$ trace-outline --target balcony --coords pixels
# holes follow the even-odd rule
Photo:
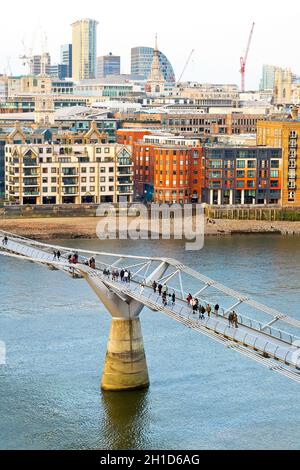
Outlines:
[[[122,186],[127,185],[133,186],[132,185],[134,184],[132,180],[130,179],[122,178],[121,180],[119,177],[118,181],[118,185]]]
[[[76,188],[63,188],[63,192],[62,190],[63,195],[67,195],[74,196],[79,195],[79,190],[78,188],[74,189]]]
[[[134,170],[133,172],[131,166],[130,169],[126,170],[126,169],[117,172],[117,176],[133,176],[134,174]]]
[[[63,186],[78,186],[78,179],[70,178],[63,178]]]
[[[121,195],[124,194],[131,194],[129,195],[133,194],[134,190],[133,192],[133,185],[131,186],[118,187],[117,192],[117,194]]]
[[[23,185],[24,186],[34,187],[38,187],[39,185],[38,181],[36,180],[38,179],[30,179],[32,180],[28,179],[30,180],[24,180]]]
[[[29,168],[27,167],[35,168],[33,167],[38,167],[39,165],[36,160],[32,159],[23,159],[23,166]]]
[[[78,177],[78,174],[77,169],[69,169],[63,168],[62,171],[63,178],[66,177],[73,176]]]
[[[23,178],[33,177],[37,176],[35,177],[39,176],[38,172],[36,171],[31,171],[33,170],[29,171],[25,170],[23,172]]]
[[[32,190],[34,191],[23,191],[23,196],[39,196],[40,193],[36,191]]]
[[[289,147],[290,149],[294,149],[296,150],[298,146],[297,147],[297,142],[295,141],[290,141],[289,143]]]

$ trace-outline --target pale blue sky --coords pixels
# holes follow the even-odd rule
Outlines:
[[[130,72],[130,47],[140,45],[153,46],[155,32],[159,37],[159,48],[166,54],[173,64],[178,78],[193,47],[196,51],[184,78],[201,82],[228,83],[240,83],[239,64],[240,57],[245,49],[252,22],[257,22],[249,58],[246,84],[248,88],[257,88],[263,62],[290,68],[300,75],[299,32],[300,0],[288,0],[284,2],[276,0],[226,0],[215,0],[210,2],[199,0],[152,0],[147,2],[140,0],[116,0],[112,1],[90,0],[86,2],[75,0],[67,2],[52,0],[46,4],[32,0],[14,0],[12,9],[8,1],[1,6],[0,29],[0,71],[7,67],[7,58],[10,57],[12,72],[16,74],[23,70],[18,56],[22,53],[22,38],[26,37],[26,43],[30,46],[35,31],[39,26],[47,32],[49,49],[54,61],[58,61],[60,44],[71,41],[71,23],[79,18],[90,17],[99,20],[98,35],[98,56],[111,51],[122,56],[122,72]]]

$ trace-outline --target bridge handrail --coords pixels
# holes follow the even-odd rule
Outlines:
[[[210,279],[183,265],[180,265],[180,269],[184,272],[215,288],[219,289],[220,291],[237,298],[243,303],[245,303],[268,314],[293,326],[299,327],[300,322],[264,305],[260,304],[253,300],[247,299],[240,294]],[[22,246],[25,253],[29,253],[29,250],[34,250],[34,247],[39,247],[41,251],[43,251],[48,254],[53,252],[53,250],[58,249],[62,251],[62,258],[65,252],[74,252],[75,248],[61,247],[47,244],[36,241],[4,231],[0,231],[0,234],[9,236],[12,241],[19,242],[23,240],[24,244]],[[140,257],[132,255],[123,255],[107,253],[99,253],[92,251],[78,249],[79,253],[84,253],[96,256],[110,256],[122,259],[134,259],[161,262],[165,261],[178,268],[179,262],[172,259],[165,259],[144,257]],[[296,340],[300,340],[300,338],[277,329],[269,327],[270,336],[273,335],[281,339],[285,338],[285,341],[292,342],[294,337]],[[240,322],[245,325],[249,322],[254,325],[259,325],[254,329],[262,328],[263,325],[253,320],[239,314]],[[183,296],[181,291],[172,287],[175,292],[179,293],[178,299],[188,295],[186,292]],[[143,276],[136,274],[137,278],[143,279]],[[202,302],[208,303],[205,299],[198,299]]]

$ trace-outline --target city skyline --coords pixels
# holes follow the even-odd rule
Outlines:
[[[15,75],[26,72],[18,57],[23,53],[22,39],[30,49],[35,32],[39,28],[47,33],[48,41],[47,50],[51,55],[53,63],[59,62],[60,46],[71,41],[71,24],[75,21],[88,17],[99,21],[97,48],[97,57],[111,52],[122,57],[122,73],[130,73],[130,47],[141,46],[153,47],[155,34],[158,34],[159,48],[169,59],[174,66],[176,77],[180,76],[191,50],[196,50],[184,76],[184,80],[220,83],[240,83],[239,60],[245,49],[252,21],[256,21],[256,26],[249,56],[246,74],[246,89],[258,89],[262,66],[264,63],[290,68],[296,73],[300,73],[300,58],[294,54],[294,45],[297,40],[297,13],[300,9],[295,0],[288,0],[285,9],[279,13],[271,8],[272,3],[268,0],[259,5],[257,0],[241,11],[237,0],[231,0],[224,5],[219,0],[215,3],[218,14],[212,15],[211,10],[208,6],[199,4],[194,0],[188,0],[186,19],[183,20],[175,3],[167,1],[163,5],[154,0],[151,5],[151,9],[142,11],[139,3],[135,0],[130,0],[125,5],[117,1],[117,15],[110,21],[111,12],[108,4],[97,8],[98,4],[94,0],[84,9],[76,3],[70,12],[67,6],[58,4],[57,0],[53,0],[53,13],[47,14],[47,19],[37,14],[29,32],[24,26],[31,10],[30,5],[34,3],[30,0],[25,7],[17,1],[19,15],[15,20],[14,32],[12,36],[9,22],[1,21],[0,38],[6,46],[0,57],[0,71],[6,71]],[[146,20],[147,15],[155,18],[155,22]],[[38,52],[39,48],[35,47],[33,52]],[[119,32],[112,35],[112,30]],[[55,20],[55,31],[52,25]],[[224,23],[225,12],[227,19]]]

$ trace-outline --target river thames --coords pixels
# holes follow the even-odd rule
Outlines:
[[[7,350],[7,364],[0,367],[0,449],[204,449],[300,449],[300,389],[298,384],[272,372],[160,314],[145,309],[141,316],[151,386],[148,391],[121,394],[101,393],[100,383],[111,319],[104,308],[84,281],[75,281],[61,273],[51,271],[31,263],[0,257],[0,279],[1,305],[0,318],[0,340],[5,342]],[[60,242],[64,245],[83,249],[175,258],[209,276],[266,304],[300,319],[300,238],[271,235],[243,235],[223,238],[207,238],[205,248],[198,252],[185,252],[181,242],[101,242],[97,240]]]

